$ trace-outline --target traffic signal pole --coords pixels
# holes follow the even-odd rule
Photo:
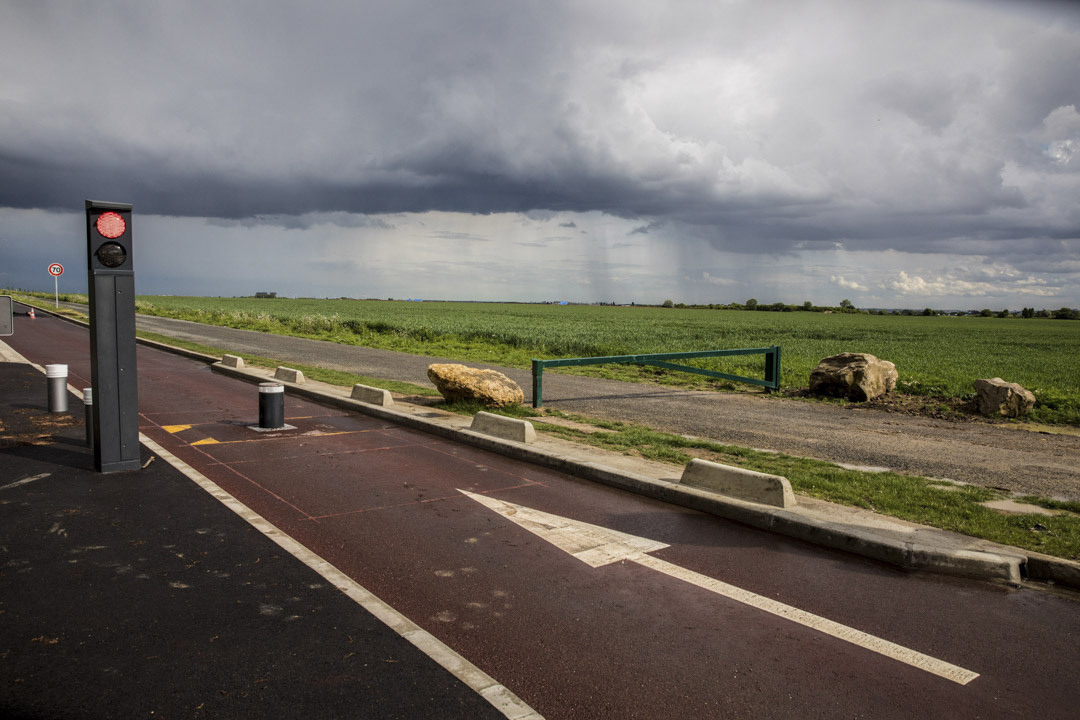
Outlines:
[[[86,205],[92,389],[93,393],[93,439],[95,469],[101,474],[140,469],[135,328],[135,294],[132,252],[131,205],[87,200]]]

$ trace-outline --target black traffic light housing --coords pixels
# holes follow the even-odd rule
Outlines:
[[[131,218],[131,204],[101,202],[86,200],[88,240],[88,267],[91,273],[121,274],[133,274]]]
[[[138,428],[137,373],[136,363],[134,271],[132,253],[131,205],[86,200],[89,297],[93,402],[94,462],[97,471],[105,473],[139,469],[141,465]]]

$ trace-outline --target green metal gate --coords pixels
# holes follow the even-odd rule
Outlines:
[[[773,390],[780,390],[780,367],[781,349],[779,345],[763,348],[629,355],[586,358],[572,358],[548,360],[532,359],[533,399],[532,404],[534,408],[542,407],[543,372],[545,368],[608,364],[635,364],[652,366],[761,386]],[[765,354],[764,379],[752,378],[666,362],[672,360],[727,356],[748,355],[753,354]]]

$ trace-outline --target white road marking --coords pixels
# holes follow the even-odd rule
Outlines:
[[[49,477],[52,473],[44,473],[28,477],[27,477],[0,487],[0,491],[17,487],[29,483]]]
[[[646,554],[664,548],[668,545],[496,499],[459,490],[464,494],[593,567],[597,567],[619,561],[634,562],[709,591],[818,631],[963,685],[980,676],[976,673],[886,640],[678,566]]]
[[[148,437],[140,433],[140,441],[149,449],[189,478],[228,508],[335,586],[386,625],[403,637],[484,698],[510,720],[544,720],[542,716],[504,686],[478,668],[434,636],[417,625],[341,571],[282,531],[186,463],[175,456]]]

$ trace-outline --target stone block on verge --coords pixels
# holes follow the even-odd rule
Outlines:
[[[352,389],[351,396],[352,399],[374,405],[385,406],[393,405],[393,401],[390,392],[384,389],[376,388],[360,384],[355,384]]]
[[[894,391],[898,377],[895,364],[865,353],[841,353],[841,354],[824,358],[811,373],[809,380],[809,389],[814,394],[848,398],[857,401],[871,400]]]
[[[429,378],[447,402],[454,402],[474,400],[490,407],[502,407],[524,403],[524,394],[520,386],[505,375],[494,370],[472,368],[459,364],[433,364],[428,367],[427,372]]]
[[[470,429],[477,432],[502,438],[508,440],[525,443],[535,442],[536,438],[535,429],[531,422],[516,418],[512,418],[485,412],[479,412],[474,417]]]
[[[710,490],[731,497],[752,502],[784,508],[794,506],[796,501],[789,482],[786,478],[725,465],[695,458],[685,468],[680,483]]]
[[[978,397],[979,410],[984,415],[998,415],[1006,417],[1021,417],[1029,413],[1035,405],[1036,399],[1033,393],[1016,383],[1007,382],[998,377],[989,379],[978,379],[974,381],[974,388]]]
[[[239,356],[228,354],[222,356],[222,365],[234,368],[245,368],[244,360]]]
[[[303,384],[305,380],[303,373],[299,370],[278,366],[275,372],[275,379],[296,384]]]

